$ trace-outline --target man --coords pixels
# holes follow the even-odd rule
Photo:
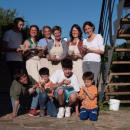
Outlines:
[[[65,113],[65,117],[70,117],[71,113],[71,105],[75,103],[76,103],[76,113],[78,116],[79,112],[78,113],[77,93],[78,93],[80,89],[78,79],[74,73],[72,73],[72,67],[73,69],[72,65],[73,66],[72,60],[68,59],[65,59],[61,61],[62,69],[59,69],[55,71],[50,80],[51,82],[51,86],[50,86],[52,90],[56,90],[54,92],[55,97],[58,101],[59,103],[59,111],[57,115],[57,118],[62,118],[64,117],[64,113]]]
[[[20,45],[21,45],[23,40],[22,38],[21,29],[22,29],[24,24],[24,20],[21,18],[15,18],[14,21],[14,28],[6,32],[5,33],[3,37],[3,48],[6,53],[6,59],[7,65],[9,69],[11,76],[12,80],[13,79],[13,75],[16,69],[21,69],[22,67],[22,56],[21,52],[19,52]]]

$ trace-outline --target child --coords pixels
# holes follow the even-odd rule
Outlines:
[[[22,100],[22,96],[24,96],[28,93],[29,93],[31,97],[32,94],[32,100],[31,107],[29,111],[29,115],[32,116],[38,116],[38,114],[36,110],[35,110],[37,106],[38,102],[39,95],[39,91],[38,84],[31,76],[27,77],[27,75],[24,70],[20,69],[18,70],[16,70],[14,74],[14,81],[12,83],[10,90],[11,101],[13,110],[13,115],[9,116],[6,116],[6,118],[13,118],[17,116],[18,111],[20,107],[20,100]]]
[[[39,75],[40,73],[41,78],[43,81],[41,84],[39,81],[40,91],[39,98],[40,112],[40,116],[45,116],[45,109],[47,109],[47,113],[52,117],[56,117],[57,115],[57,110],[53,102],[54,95],[54,91],[50,89],[51,81],[49,79],[49,69],[45,67],[43,69],[42,67],[39,71]]]
[[[52,84],[51,82],[51,89],[54,90],[56,100],[57,99],[59,103],[59,110],[57,116],[57,118],[63,118],[65,114],[65,117],[70,117],[71,115],[71,106],[76,103],[76,114],[79,115],[78,109],[77,94],[79,91],[80,90],[79,85],[78,79],[76,75],[72,72],[73,65],[72,60],[68,59],[64,59],[61,61],[62,69],[57,69],[53,74],[50,80],[51,80]]]
[[[83,74],[83,78],[82,76],[85,86],[86,87],[82,87],[79,94],[79,98],[82,102],[82,104],[80,112],[80,119],[83,120],[87,120],[88,116],[90,120],[93,121],[97,121],[97,117],[98,117],[97,113],[98,109],[97,102],[97,87],[93,85],[94,74],[93,73],[89,71],[90,72],[86,72]]]

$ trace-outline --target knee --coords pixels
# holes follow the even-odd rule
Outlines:
[[[64,93],[64,88],[63,90],[62,88],[58,90],[57,94],[59,95],[63,95]]]
[[[76,93],[72,93],[69,98],[70,101],[72,102],[76,102],[77,98]]]
[[[43,92],[39,94],[39,98],[42,99],[47,99],[47,93],[45,92]]]
[[[92,121],[97,121],[98,117],[97,119],[97,116],[92,116],[88,118]]]

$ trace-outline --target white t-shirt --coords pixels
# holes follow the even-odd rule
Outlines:
[[[103,51],[104,51],[104,47],[103,40],[102,36],[99,34],[97,34],[94,39],[90,42],[88,42],[85,38],[83,41],[83,45],[84,45],[88,46],[86,47],[93,50],[98,50],[99,49]],[[83,58],[83,61],[89,61],[100,62],[101,60],[100,54],[88,52]]]
[[[15,48],[20,48],[20,46],[22,43],[23,39],[22,38],[22,34],[19,32],[17,33],[12,30],[8,30],[10,31],[5,32],[3,39],[3,41],[9,42],[8,43],[7,47],[14,49]],[[22,55],[20,52],[19,54],[15,52],[6,52],[6,61],[22,61]]]
[[[52,83],[57,84],[55,83],[60,83],[61,82],[65,79],[71,80],[71,82],[68,86],[69,86],[73,87],[76,92],[77,92],[81,89],[80,88],[79,82],[77,77],[73,72],[70,78],[66,78],[62,69],[59,69],[55,71],[52,76],[50,80]],[[61,85],[65,87],[66,87],[66,85]]]

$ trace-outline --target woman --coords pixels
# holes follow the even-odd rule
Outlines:
[[[47,45],[51,40],[52,42],[51,33],[51,28],[48,26],[44,26],[42,30],[42,31],[44,38],[40,39],[38,43],[38,46],[41,47],[42,45],[47,46]],[[40,64],[41,68],[46,67],[48,68],[48,61],[46,57],[47,53],[47,49],[44,53],[44,55],[40,57]]]
[[[24,56],[27,56],[26,67],[28,74],[29,75],[33,77],[37,82],[40,80],[40,77],[38,72],[40,68],[40,58],[39,58],[43,53],[39,51],[36,49],[32,49],[31,50],[32,46],[37,45],[39,30],[39,29],[36,25],[32,25],[32,27],[31,25],[28,33],[28,38],[24,43],[24,44],[26,47],[23,53],[24,53]]]
[[[67,54],[68,50],[68,47],[67,42],[61,39],[61,27],[57,26],[54,26],[52,30],[52,32],[55,38],[54,40],[48,43],[48,51],[49,55],[47,57],[49,61],[49,65],[50,75],[51,76],[56,70],[61,68],[61,60],[65,58]]]
[[[80,84],[80,88],[83,84],[82,75],[83,75],[82,68],[82,49],[81,49],[83,44],[82,37],[82,32],[80,26],[76,24],[75,24],[71,27],[70,36],[71,40],[68,42],[69,50],[73,50],[74,52],[75,53],[71,56],[68,56],[68,58],[72,59],[73,63],[73,70],[74,74],[76,74],[78,78]]]
[[[101,35],[100,34],[96,34],[94,33],[95,27],[93,24],[94,23],[89,22],[85,22],[83,26],[83,29],[86,35],[87,34],[89,35],[87,39],[86,37],[83,41],[83,46],[85,47],[82,47],[83,52],[84,50],[83,59],[83,73],[85,73],[87,71],[92,71],[94,74],[94,83],[96,87],[97,83],[97,79],[100,71],[100,63],[101,59],[100,55],[104,53],[104,48],[103,39]]]

